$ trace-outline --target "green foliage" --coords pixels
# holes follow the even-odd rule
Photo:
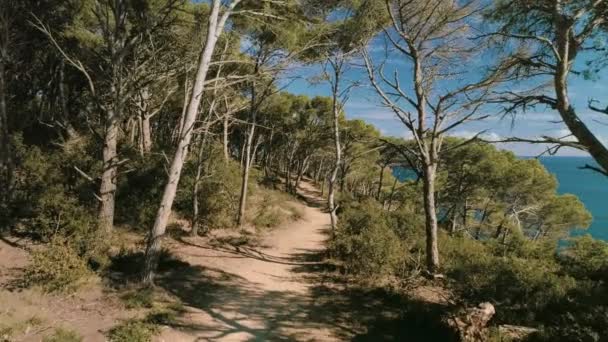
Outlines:
[[[262,197],[260,201],[253,201],[254,211],[254,215],[251,220],[251,223],[258,228],[274,228],[285,222],[291,221],[295,221],[301,218],[303,214],[298,208],[290,204],[289,205],[290,198],[289,196],[281,192],[274,190],[260,189],[259,193]]]
[[[24,276],[24,281],[26,286],[36,285],[49,292],[67,292],[75,290],[85,280],[92,275],[85,260],[71,247],[67,241],[58,238],[51,241],[47,247],[33,252],[31,262],[26,268]]]
[[[125,304],[126,308],[129,309],[148,308],[152,308],[154,303],[154,290],[151,288],[142,288],[130,291],[121,296],[121,298]]]
[[[22,334],[26,334],[34,327],[38,327],[43,324],[43,320],[36,316],[33,316],[28,319],[24,321],[12,322],[0,321],[0,341],[5,342],[9,342],[13,341],[15,337]]]
[[[134,170],[121,177],[118,186],[116,202],[116,223],[128,224],[137,230],[145,231],[153,224],[158,207],[158,200],[162,195],[163,187],[166,181],[167,177],[164,167],[165,160],[160,156],[150,156],[149,158],[143,159],[139,159],[133,166]]]
[[[159,332],[159,328],[153,324],[145,321],[132,319],[125,321],[121,324],[114,327],[108,332],[107,336],[110,342],[147,342],[152,341],[153,336]]]
[[[347,271],[364,276],[381,277],[397,273],[405,259],[405,252],[399,239],[384,217],[382,212],[373,201],[366,201],[347,208],[340,217],[340,224],[332,248],[335,255],[344,261]]]
[[[557,181],[537,159],[518,159],[513,153],[499,150],[490,144],[480,143],[473,143],[456,149],[449,150],[442,157],[442,170],[437,184],[441,190],[439,194],[439,206],[450,214],[444,219],[457,229],[466,230],[476,238],[487,238],[520,231],[532,239],[557,239],[566,237],[572,228],[587,228],[591,221],[591,216],[580,200],[571,194],[557,195]],[[451,138],[445,142],[452,145],[460,144],[463,140]]]
[[[199,212],[201,225],[207,229],[228,228],[235,226],[235,217],[239,199],[241,182],[241,169],[239,164],[232,160],[225,161],[219,145],[212,145],[205,157],[203,173],[199,180],[198,197]],[[180,184],[181,189],[177,195],[175,208],[188,217],[192,216],[193,191],[197,168],[193,160],[186,166]],[[257,178],[252,174],[249,191],[254,193],[254,185]]]
[[[502,321],[516,323],[523,323],[542,319],[543,312],[552,304],[561,300],[577,285],[573,278],[562,274],[558,265],[551,254],[546,252],[534,242],[529,242],[523,239],[515,239],[511,242],[513,249],[505,254],[496,254],[492,243],[485,243],[465,238],[445,238],[442,242],[442,249],[444,253],[445,266],[449,276],[454,280],[454,287],[462,297],[473,303],[490,300],[500,303],[497,312],[497,317]]]
[[[608,284],[608,243],[595,239],[588,235],[570,239],[567,246],[560,255],[560,260],[566,272],[576,278],[584,280],[587,279],[601,281]]]
[[[256,227],[263,228],[273,228],[279,226],[284,220],[284,215],[279,208],[273,207],[269,207],[263,206],[258,212],[254,218],[252,222]]]
[[[43,152],[39,147],[25,145],[18,135],[13,140],[16,155],[15,186],[9,205],[13,225],[22,227],[28,233],[44,241],[48,241],[55,235],[69,236],[76,235],[85,235],[96,228],[91,213],[82,203],[92,197],[92,192],[89,184],[79,176],[71,165],[76,165],[84,168],[90,159],[87,155],[87,144],[74,141],[65,143],[63,149]]]
[[[83,340],[78,333],[74,331],[61,328],[57,328],[53,334],[48,336],[43,339],[43,342],[79,342]]]

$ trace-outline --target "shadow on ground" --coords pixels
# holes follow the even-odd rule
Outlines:
[[[191,265],[165,254],[161,261],[157,285],[174,296],[186,306],[197,309],[207,314],[220,324],[206,325],[192,324],[192,320],[183,317],[169,323],[172,328],[200,337],[198,341],[214,341],[245,333],[251,341],[314,341],[323,340],[310,335],[311,331],[325,331],[341,340],[349,341],[448,341],[455,340],[440,323],[440,316],[445,308],[434,304],[418,302],[399,295],[382,290],[351,286],[323,260],[323,256],[316,251],[300,250],[289,259],[293,275],[310,283],[310,297],[288,291],[264,291],[240,277],[217,269]],[[123,259],[119,264],[128,265],[122,271],[128,272],[133,266],[128,263],[140,263],[141,255],[137,254]],[[251,257],[247,253],[242,257]]]
[[[453,341],[457,339],[441,324],[441,316],[447,308],[437,304],[422,302],[382,289],[373,289],[350,285],[335,267],[325,261],[325,251],[300,249],[288,256],[278,257],[266,254],[254,247],[226,245],[199,245],[177,238],[178,242],[206,251],[210,249],[223,252],[219,257],[232,258],[247,258],[287,265],[292,269],[286,281],[297,279],[309,284],[309,295],[291,291],[269,291],[241,277],[216,268],[197,266],[178,260],[166,254],[162,257],[156,284],[192,310],[168,324],[174,329],[199,337],[197,341],[212,341],[247,336],[249,341],[325,341],[317,332],[345,341]],[[311,191],[303,194],[303,199],[310,205],[324,207],[324,202],[313,199],[319,195]],[[125,257],[119,264],[139,263],[141,255],[130,258]],[[209,315],[215,322],[205,319],[197,320],[187,315]],[[130,272],[131,266],[115,272]],[[205,324],[191,322],[210,322]]]

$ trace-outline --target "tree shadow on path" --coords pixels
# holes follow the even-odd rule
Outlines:
[[[217,268],[200,266],[182,262],[161,270],[156,284],[180,300],[190,310],[170,324],[174,328],[190,335],[197,336],[197,341],[239,340],[258,341],[451,341],[456,339],[441,323],[441,314],[447,309],[441,305],[423,302],[383,289],[354,286],[329,263],[325,259],[326,251],[297,249],[290,254],[278,257],[253,249],[230,246],[210,246],[178,240],[190,249],[215,252],[213,258],[243,258],[289,266],[289,272],[285,275],[269,275],[282,281],[304,283],[305,290],[296,291],[279,285],[274,291],[240,276]],[[312,189],[309,193],[302,191],[303,198],[312,206],[315,202],[320,207],[325,206]]]

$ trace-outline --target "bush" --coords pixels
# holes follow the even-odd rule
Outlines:
[[[53,334],[44,338],[42,342],[78,342],[82,341],[82,337],[79,336],[79,334],[73,331],[64,329],[62,328],[57,328]]]
[[[259,210],[258,214],[254,218],[252,222],[256,227],[261,228],[273,228],[279,226],[283,221],[284,223],[284,218],[285,214],[278,208],[272,207],[264,207],[263,209]]]
[[[273,228],[288,221],[296,221],[302,218],[303,214],[300,209],[289,203],[292,199],[287,195],[281,192],[265,189],[259,192],[262,194],[262,200],[258,203],[254,203],[252,208],[255,214],[251,220],[253,225],[259,228]]]
[[[336,235],[336,239],[332,247],[335,255],[343,261],[348,272],[364,276],[377,278],[397,273],[399,269],[403,264],[405,259],[405,252],[398,237],[388,223],[382,212],[372,200],[357,205],[353,205],[344,210],[340,218],[340,225]]]
[[[147,342],[151,341],[154,335],[158,334],[159,329],[155,324],[140,320],[128,320],[114,327],[108,332],[108,338],[110,342]]]
[[[164,166],[165,161],[161,156],[155,155],[142,160],[138,160],[133,167],[134,170],[119,178],[116,200],[116,222],[128,224],[134,228],[141,231],[146,230],[153,224],[165,183],[167,178]]]
[[[206,229],[227,228],[234,226],[240,196],[241,176],[240,164],[232,160],[225,161],[221,151],[218,146],[212,146],[205,164],[202,176],[199,181],[198,198],[200,225]],[[190,161],[185,167],[180,184],[180,189],[176,198],[175,208],[187,217],[191,218],[193,214],[193,190],[197,167],[194,161]],[[254,190],[255,179],[251,177],[249,190],[251,195]]]
[[[92,145],[85,139],[75,139],[65,142],[62,148],[44,151],[37,147],[24,145],[18,136],[12,140],[15,147],[15,182],[8,208],[11,219],[10,225],[16,230],[42,242],[60,241],[80,257],[96,267],[101,267],[107,263],[107,236],[101,236],[92,204],[98,203],[93,196],[96,186],[76,172],[73,165],[86,170],[95,168],[89,149]]]
[[[40,286],[43,290],[50,292],[67,292],[75,290],[83,281],[91,275],[85,260],[81,258],[78,254],[65,240],[59,239],[51,240],[49,247],[33,252],[31,262],[27,267],[24,274],[24,281],[26,286],[36,285]]]
[[[569,291],[577,287],[574,278],[562,274],[551,253],[542,252],[546,249],[540,244],[517,239],[512,240],[512,246],[507,248],[507,253],[496,253],[501,250],[493,241],[485,243],[463,237],[457,238],[443,237],[442,242],[446,270],[453,281],[454,289],[468,302],[477,303],[489,300],[498,304],[497,311],[497,319],[505,322],[526,324],[544,319],[545,311],[551,306],[565,298]]]
[[[152,308],[154,304],[154,290],[151,288],[142,288],[140,289],[136,289],[126,293],[121,298],[125,304],[127,309],[148,308]]]
[[[604,241],[593,239],[590,235],[570,239],[568,246],[563,249],[560,255],[560,262],[567,273],[578,279],[587,279],[608,282],[608,244]]]

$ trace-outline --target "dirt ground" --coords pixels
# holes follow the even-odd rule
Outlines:
[[[166,245],[180,264],[162,270],[157,279],[157,287],[182,305],[183,310],[171,325],[163,326],[155,341],[381,341],[402,340],[397,332],[404,329],[399,319],[401,302],[399,298],[392,298],[384,293],[349,286],[322,261],[329,224],[329,215],[323,211],[324,204],[319,194],[311,184],[303,182],[299,200],[293,200],[293,204],[303,211],[302,219],[282,226],[263,234],[256,244],[241,245],[234,243],[210,243],[210,238],[175,237],[166,239]],[[0,295],[0,322],[19,324],[22,331],[17,341],[38,341],[58,326],[77,331],[85,341],[105,341],[105,332],[123,319],[136,316],[138,312],[127,310],[115,291],[100,284],[92,284],[76,294],[68,296],[56,296],[44,295],[34,290],[10,288],[10,281],[28,261],[28,254],[18,246],[18,241],[0,241]],[[416,333],[413,329],[409,337],[414,337]]]

